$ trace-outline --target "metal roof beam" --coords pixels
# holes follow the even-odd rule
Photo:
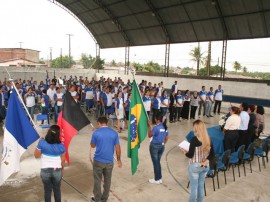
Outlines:
[[[215,3],[211,5],[213,5],[213,7],[214,5],[220,18],[224,34],[225,34],[225,39],[228,39],[229,37],[229,35],[226,23],[224,17],[226,16],[223,16],[220,5],[218,1],[219,0],[211,0]]]
[[[263,5],[262,0],[259,0],[258,2],[260,9],[261,7],[261,12],[262,20],[264,25],[264,29],[266,36],[269,36],[269,32],[267,28],[268,27],[267,24],[266,20],[265,11],[263,9]]]
[[[193,22],[192,22],[189,14],[187,10],[185,5],[183,4],[183,7],[184,10],[187,16],[190,23],[191,23],[192,29],[194,33],[195,37],[197,41],[198,42],[199,42],[197,34],[194,27]],[[184,3],[182,1],[182,0],[180,0],[181,3]]]
[[[154,6],[152,2],[150,1],[152,0],[145,0],[146,3],[151,10],[154,16],[152,17],[156,17],[157,21],[159,22],[160,26],[162,29],[165,35],[166,39],[166,43],[170,43],[171,38],[167,29],[162,18],[157,10]]]
[[[105,5],[103,4],[102,3],[100,0],[93,0],[99,7],[103,9],[103,10],[111,19],[120,32],[124,39],[128,45],[132,45],[132,43],[127,35],[123,29],[121,25],[117,19]]]

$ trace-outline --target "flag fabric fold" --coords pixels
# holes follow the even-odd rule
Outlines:
[[[10,95],[9,101],[4,132],[4,138],[3,143],[1,164],[0,171],[0,185],[2,185],[8,177],[14,173],[20,171],[20,158],[29,146],[39,138],[39,136],[37,132],[34,128],[27,115],[25,110],[20,102],[17,94],[14,89]]]
[[[139,163],[138,152],[139,147],[140,149],[140,143],[143,142],[147,135],[148,131],[148,117],[143,104],[141,96],[136,83],[134,79],[133,81],[132,86],[132,95],[131,99],[130,108],[128,130],[128,157],[131,158],[131,165],[132,175],[134,175],[137,169],[137,167]]]
[[[89,120],[81,109],[79,104],[75,102],[70,93],[70,92],[67,91],[64,97],[63,108],[59,115],[57,124],[59,125],[61,133],[60,136],[61,140],[64,145],[66,149],[66,161],[70,164],[69,154],[68,152],[68,148],[72,138],[84,127],[89,124],[91,124]]]

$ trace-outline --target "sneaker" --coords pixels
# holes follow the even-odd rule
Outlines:
[[[94,202],[95,202],[95,200],[94,196],[91,196],[91,201]]]
[[[160,179],[159,182],[161,185],[163,183],[162,179]]]
[[[157,181],[154,179],[149,179],[149,182],[152,184],[160,184],[160,181],[158,179]]]

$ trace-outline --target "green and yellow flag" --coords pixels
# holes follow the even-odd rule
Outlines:
[[[133,81],[132,86],[132,94],[130,106],[129,120],[128,129],[128,157],[131,158],[131,163],[132,175],[134,175],[137,169],[137,167],[139,163],[138,154],[138,150],[140,147],[140,143],[146,138],[148,131],[148,117],[143,104],[142,99],[140,94],[136,83],[134,79]]]

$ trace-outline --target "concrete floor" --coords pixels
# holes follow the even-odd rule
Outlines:
[[[125,201],[130,202],[136,202],[140,201],[145,202],[165,202],[188,201],[189,191],[186,187],[188,180],[187,168],[188,164],[188,160],[178,148],[177,146],[185,137],[192,128],[192,121],[189,120],[171,124],[169,124],[169,140],[162,158],[163,185],[157,185],[149,184],[148,179],[153,177],[153,168],[149,152],[149,140],[147,139],[142,143],[139,152],[140,163],[136,174],[132,177],[131,172],[130,159],[127,158],[127,129],[119,134],[122,151],[122,158],[123,166],[120,170],[116,165],[114,169],[110,196],[108,201],[113,202]],[[270,194],[269,190],[270,182],[270,175],[269,164],[259,172],[257,158],[252,162],[253,170],[253,174],[247,167],[247,176],[243,176],[243,168],[241,168],[241,177],[239,178],[236,170],[236,182],[233,183],[232,170],[227,172],[227,185],[224,184],[224,178],[222,173],[220,173],[220,189],[213,190],[212,179],[206,179],[206,186],[207,194],[205,201],[213,202],[217,201],[222,202],[254,201],[266,202],[270,201]],[[62,185],[62,201],[70,202],[89,201],[92,194],[93,185],[92,168],[89,158],[89,145],[92,132],[90,126],[86,126],[79,134],[74,137],[70,145],[69,149],[71,165],[65,169]],[[33,155],[34,149],[37,143],[34,143],[24,154],[21,161],[21,171],[11,176],[4,185],[0,187],[0,202],[28,202],[43,201],[43,186],[39,176],[40,168],[40,159],[36,160]],[[212,118],[202,118],[209,127],[218,124],[220,116],[216,116]],[[1,130],[0,145],[4,139]],[[96,121],[89,115],[90,120],[96,125]],[[266,123],[270,120],[270,116],[266,114]],[[266,131],[270,131],[270,127],[266,124]],[[47,130],[40,130],[40,134],[44,134]]]

